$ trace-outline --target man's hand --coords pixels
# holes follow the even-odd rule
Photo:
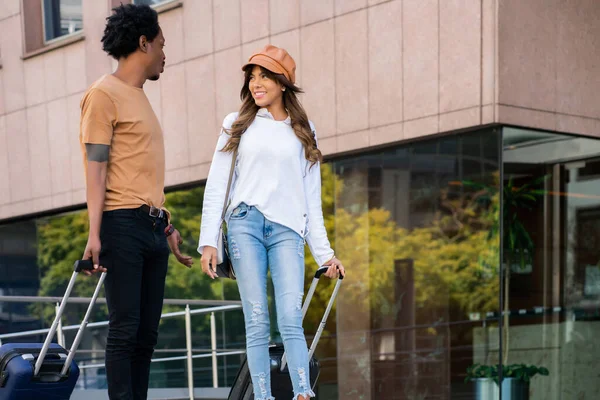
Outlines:
[[[178,261],[190,269],[193,263],[193,258],[189,256],[182,255],[179,249],[179,245],[183,243],[183,241],[179,232],[176,228],[171,235],[167,239],[170,248],[172,252],[175,256]]]
[[[107,270],[99,264],[99,256],[101,248],[101,243],[99,237],[92,235],[88,236],[88,241],[82,259],[93,259],[94,270],[90,271],[85,270],[83,271],[86,275],[90,276],[93,274],[100,272],[106,272]]]
[[[214,280],[217,276],[216,274],[217,256],[217,249],[213,247],[209,246],[205,246],[203,250],[202,257],[201,256],[202,271]]]

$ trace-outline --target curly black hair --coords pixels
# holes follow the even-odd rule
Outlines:
[[[122,57],[126,57],[136,51],[139,45],[139,39],[143,34],[150,41],[154,40],[159,33],[160,28],[158,21],[158,13],[148,5],[123,4],[113,9],[113,14],[107,18],[107,22],[101,42],[103,43],[103,50],[117,60]]]

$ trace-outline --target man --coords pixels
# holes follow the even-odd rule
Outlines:
[[[171,226],[169,212],[163,208],[165,160],[162,130],[142,87],[146,80],[157,80],[164,70],[165,56],[163,49],[165,40],[159,26],[157,12],[148,6],[128,4],[117,7],[108,19],[102,40],[104,50],[119,62],[114,74],[103,76],[88,89],[81,102],[80,139],[86,173],[88,207],[90,228],[88,241],[83,258],[93,259],[94,273],[107,271],[105,288],[109,312],[109,329],[106,348],[106,368],[109,398],[113,400],[146,399],[151,358],[157,341],[170,246],[178,261],[190,268],[193,258],[181,255],[178,247],[181,242],[180,233]]]

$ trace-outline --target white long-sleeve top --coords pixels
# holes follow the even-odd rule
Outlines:
[[[313,166],[306,160],[303,146],[292,130],[290,117],[284,121],[276,121],[266,109],[262,108],[257,112],[257,116],[242,136],[240,141],[230,196],[230,202],[225,215],[225,221],[228,221],[232,211],[243,202],[258,209],[268,220],[290,228],[305,239],[316,262],[321,266],[334,256],[324,224],[321,203],[321,180],[320,167],[318,163]],[[214,154],[205,189],[198,252],[202,253],[205,246],[217,247],[217,242],[233,153],[221,152],[230,136],[222,129]],[[229,130],[237,118],[238,113],[231,113],[223,120],[223,127]],[[314,125],[310,122],[311,129],[314,133]]]

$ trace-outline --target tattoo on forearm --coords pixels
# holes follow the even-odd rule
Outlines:
[[[101,144],[87,144],[86,142],[85,147],[86,147],[87,159],[88,161],[103,162],[108,162],[110,146]]]

